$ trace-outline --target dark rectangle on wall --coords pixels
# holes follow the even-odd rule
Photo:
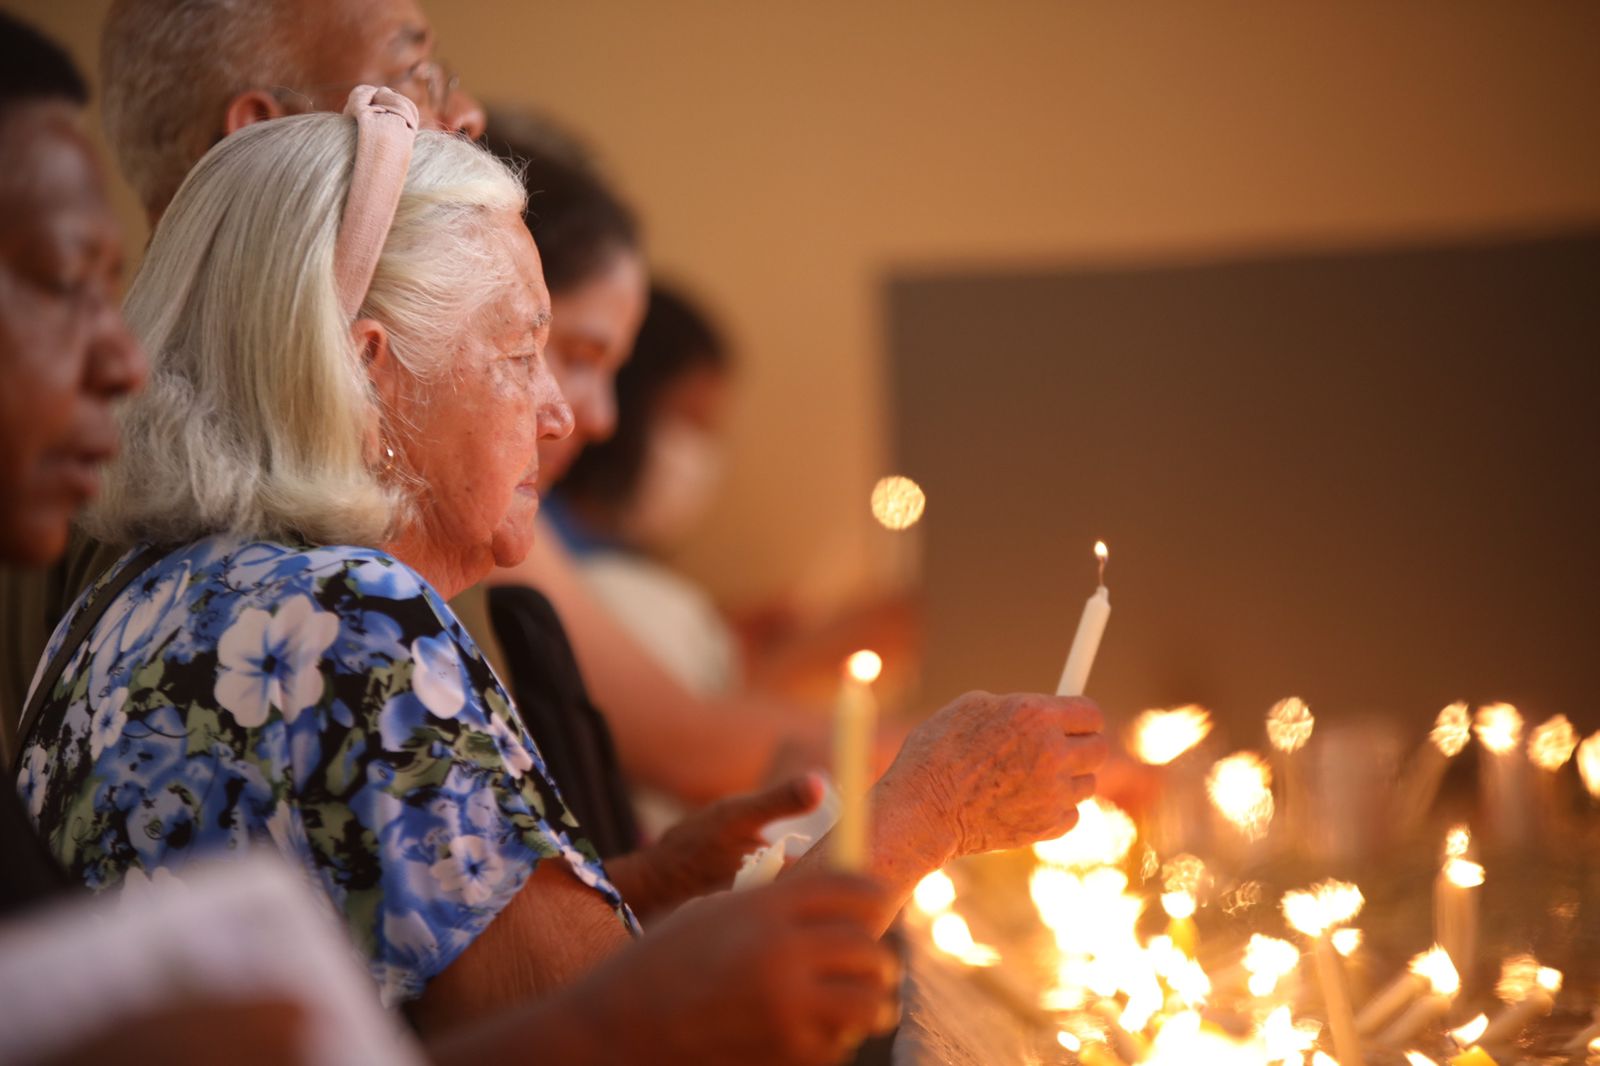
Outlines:
[[[1281,696],[1301,694],[1321,713],[1368,709],[1425,721],[1450,700],[1512,700],[1535,720],[1560,710],[1589,730],[1600,724],[1600,422],[1600,231],[1545,239],[1147,268],[908,276],[889,284],[896,461],[929,491],[924,548],[928,645],[925,692],[930,699],[977,687],[1000,690],[1052,688],[1094,576],[1091,544],[1103,537],[1113,550],[1108,579],[1114,611],[1089,692],[1115,713],[1198,700],[1245,728]]]

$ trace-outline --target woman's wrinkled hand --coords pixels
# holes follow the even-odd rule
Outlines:
[[[997,695],[973,691],[958,698],[912,732],[878,787],[883,801],[906,805],[910,828],[928,833],[928,854],[944,858],[1017,847],[1061,835],[1077,824],[1076,805],[1095,792],[1095,775],[1108,754],[1099,707],[1087,699],[1034,694]]]
[[[612,1062],[718,1066],[759,1062],[788,1066],[821,1066],[845,1061],[863,1037],[892,1029],[898,1019],[899,964],[890,950],[878,942],[872,927],[885,905],[885,889],[868,881],[839,874],[793,876],[754,890],[702,900],[674,915],[632,948],[605,964],[573,992],[612,1041]]]
[[[806,814],[821,801],[823,786],[816,774],[803,774],[767,789],[720,800],[692,814],[666,832],[656,844],[607,863],[613,881],[635,910],[648,917],[668,911],[693,897],[728,888],[744,856],[766,845],[759,831],[770,821]]]

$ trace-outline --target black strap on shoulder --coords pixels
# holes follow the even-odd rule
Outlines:
[[[18,742],[11,769],[13,776],[20,771],[22,752],[26,749],[29,736],[42,709],[74,654],[122,591],[153,565],[172,551],[171,545],[150,545],[145,548],[100,589],[80,613],[57,652],[31,692],[20,722],[17,734]]]

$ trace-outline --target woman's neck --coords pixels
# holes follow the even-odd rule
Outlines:
[[[484,578],[493,569],[493,561],[486,551],[478,553],[464,553],[460,549],[441,546],[436,539],[428,537],[426,532],[414,528],[403,531],[381,548],[419,573],[447,602]]]

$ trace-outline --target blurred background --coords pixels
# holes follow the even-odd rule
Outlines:
[[[1110,542],[1113,617],[1090,693],[1116,712],[1197,700],[1243,725],[1293,691],[1319,711],[1376,710],[1426,723],[1450,699],[1522,701],[1535,720],[1562,710],[1587,731],[1600,576],[1595,554],[1600,253],[1600,5],[1421,2],[1122,4],[1095,2],[841,2],[423,0],[446,57],[485,102],[536,107],[582,132],[646,220],[652,263],[705,300],[729,331],[741,361],[727,481],[711,518],[678,562],[731,610],[781,606],[807,618],[913,590],[923,617],[922,687],[930,700],[968,688],[1051,687],[1093,579],[1092,541]],[[24,0],[13,8],[67,42],[92,74],[103,0]],[[875,479],[898,471],[928,488],[928,518],[909,538],[885,534],[865,505]],[[145,234],[130,194],[117,190],[134,248]]]

